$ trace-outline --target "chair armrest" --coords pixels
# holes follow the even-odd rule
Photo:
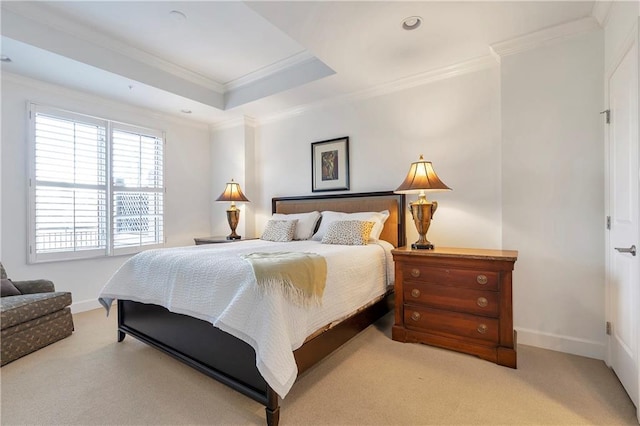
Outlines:
[[[37,279],[39,280],[12,281],[15,286],[24,294],[45,293],[50,292],[54,292],[55,288],[54,284],[51,280]]]

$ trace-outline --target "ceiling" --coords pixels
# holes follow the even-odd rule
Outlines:
[[[491,46],[551,27],[591,17],[596,1],[412,1],[408,2],[330,1],[249,1],[54,1],[48,2],[2,1],[2,55],[10,57],[12,62],[2,62],[2,71],[26,76],[205,123],[218,124],[246,116],[259,120],[280,113],[392,84],[462,63],[489,58]],[[423,23],[415,30],[407,31],[402,28],[403,19],[420,15]]]

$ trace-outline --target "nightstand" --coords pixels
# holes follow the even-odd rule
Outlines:
[[[392,250],[395,266],[395,323],[392,329],[392,338],[397,341],[428,344],[474,355],[501,365],[516,368],[516,334],[513,328],[512,295],[512,272],[518,255],[518,251],[453,248],[437,248],[430,250],[415,250],[405,247]]]
[[[245,239],[228,240],[225,236],[210,236],[208,237],[198,237],[194,238],[195,244],[198,245],[208,244],[225,243],[230,243],[238,241],[244,241]]]

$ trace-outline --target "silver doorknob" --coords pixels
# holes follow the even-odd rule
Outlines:
[[[633,255],[631,256],[636,256],[636,247],[637,246],[633,245],[629,248],[620,248],[616,247],[615,250],[622,253],[630,253]]]

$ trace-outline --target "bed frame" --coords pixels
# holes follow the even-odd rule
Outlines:
[[[274,426],[278,424],[280,407],[278,395],[266,382],[257,370],[254,349],[248,344],[202,320],[168,311],[165,307],[118,299],[118,342],[122,341],[128,334],[152,346],[266,406],[266,424]],[[295,213],[328,210],[348,212],[390,210],[390,215],[380,237],[397,247],[405,245],[405,195],[390,192],[372,192],[366,193],[295,197],[272,198],[272,213]],[[321,333],[316,333],[294,352],[299,375],[318,362],[388,312],[393,309],[393,291],[391,290],[380,300]]]

